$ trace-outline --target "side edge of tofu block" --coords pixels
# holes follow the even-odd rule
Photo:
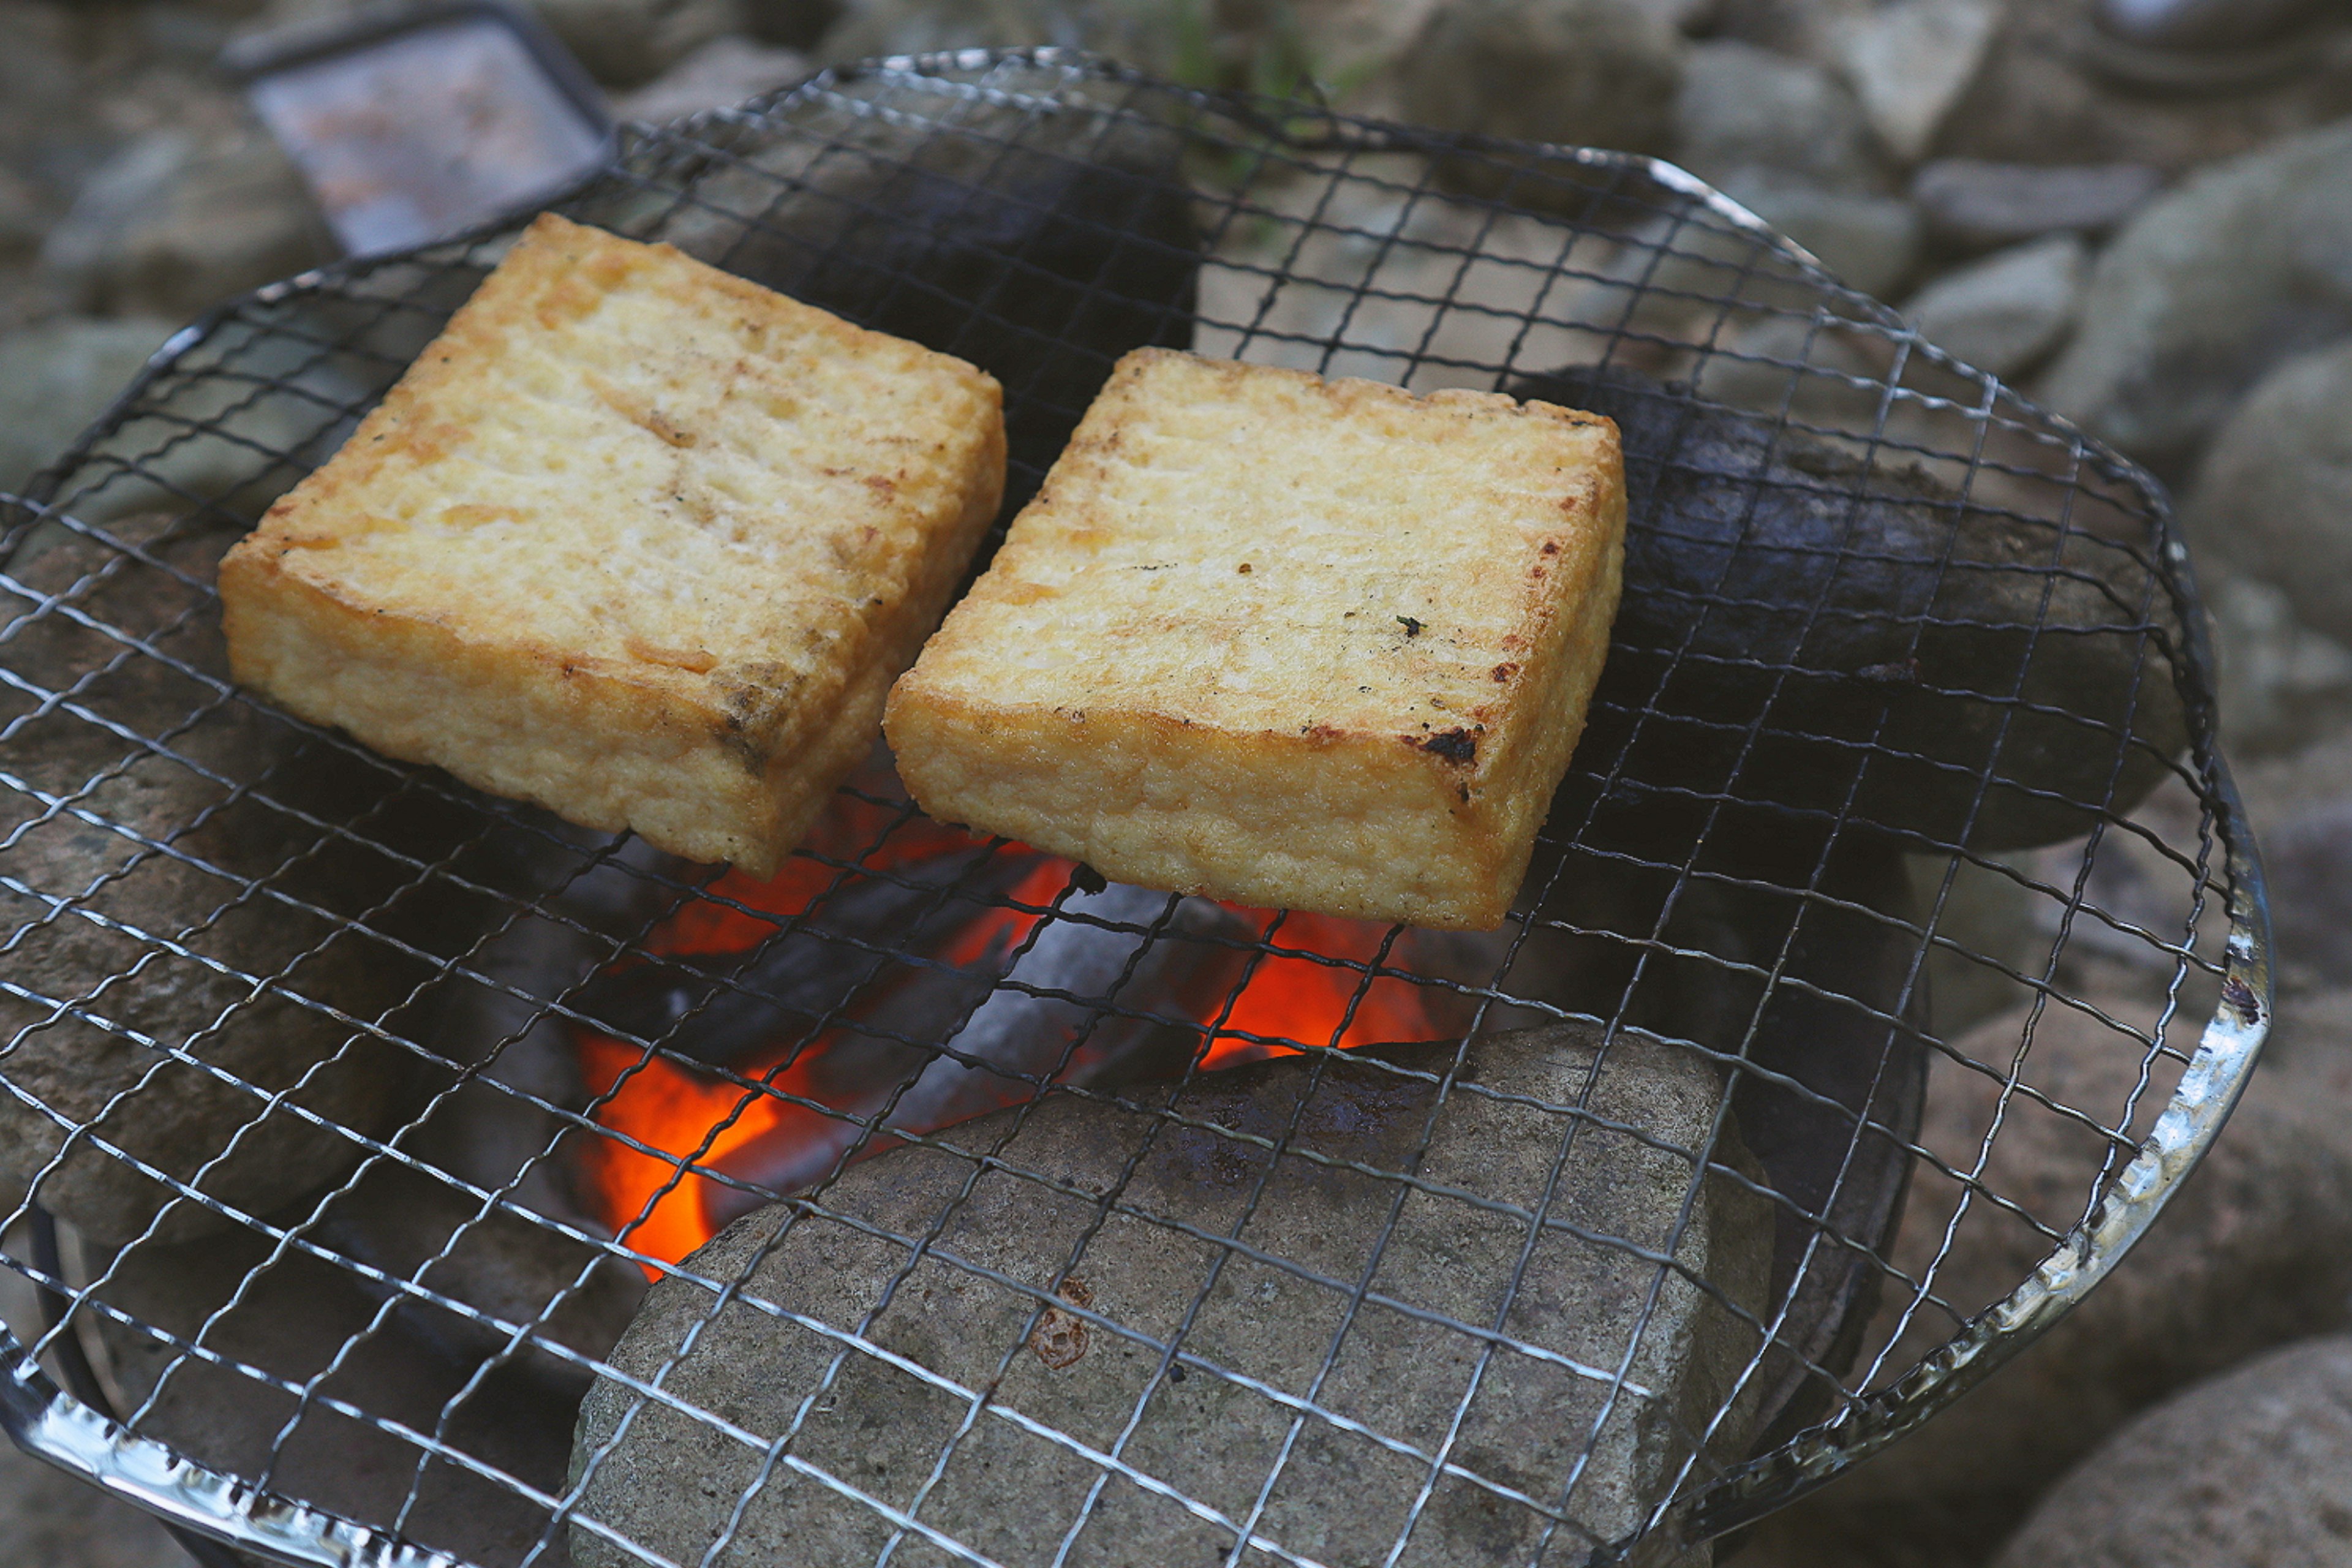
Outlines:
[[[1549,579],[1507,642],[1525,651],[1495,669],[1495,695],[1464,715],[1465,729],[1423,736],[1323,729],[1234,732],[1162,713],[1047,706],[990,690],[965,667],[937,672],[921,665],[892,692],[886,727],[904,782],[927,813],[1080,859],[1115,879],[1245,902],[1444,928],[1490,930],[1506,919],[1530,860],[1534,842],[1578,741],[1608,647],[1622,577],[1624,492],[1612,463],[1585,527],[1523,563],[1533,576]]]
[[[310,721],[339,727],[384,755],[439,766],[477,788],[542,805],[580,825],[604,831],[634,830],[657,847],[704,862],[729,861],[758,876],[768,875],[798,838],[833,785],[864,755],[893,671],[876,664],[856,674],[824,729],[765,753],[745,743],[702,678],[569,658],[557,652],[470,641],[436,622],[356,606],[278,566],[265,552],[239,548],[222,563],[222,595],[233,679]]]
[[[1493,832],[1487,800],[1460,798],[1470,770],[1393,736],[1217,732],[1160,714],[1043,710],[900,686],[887,724],[902,780],[926,812],[1081,860],[1116,880],[1262,905],[1440,926],[1490,927],[1501,920],[1525,860]]]

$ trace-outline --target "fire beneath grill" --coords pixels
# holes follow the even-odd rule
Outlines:
[[[799,855],[769,882],[726,872],[661,921],[641,947],[593,982],[582,1010],[608,1026],[572,1031],[597,1135],[579,1142],[580,1187],[593,1215],[646,1258],[677,1262],[741,1214],[902,1141],[1031,1099],[1047,1083],[1101,1084],[1242,1066],[1300,1047],[1459,1038],[1475,999],[1402,973],[1412,933],[1383,924],[1236,906],[1104,883],[1076,862],[930,822],[902,804],[862,792],[839,794]]]

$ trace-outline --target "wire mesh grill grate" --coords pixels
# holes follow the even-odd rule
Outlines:
[[[2158,492],[2135,470],[1933,347],[1689,177],[1643,158],[1450,141],[1286,104],[1203,96],[1051,50],[947,57],[834,72],[754,106],[625,136],[619,163],[561,205],[979,362],[1005,384],[1017,506],[1120,351],[1149,342],[1424,388],[1508,389],[1610,413],[1625,431],[1636,540],[1610,668],[1514,918],[1493,937],[1366,926],[1106,885],[1085,868],[922,818],[877,755],[773,883],[714,873],[476,794],[247,700],[225,680],[211,567],[262,507],[330,455],[494,263],[515,226],[269,288],[191,327],[9,521],[0,624],[0,891],[8,901],[0,1047],[5,1271],[30,1287],[4,1415],[18,1440],[203,1529],[294,1560],[390,1562],[1558,1563],[1697,1548],[1934,1415],[2096,1281],[2198,1157],[2253,1063],[2269,1002],[2260,873],[2213,740],[2198,606]]]

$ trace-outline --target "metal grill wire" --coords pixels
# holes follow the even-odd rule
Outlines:
[[[630,133],[619,164],[563,210],[726,263],[809,243],[775,226],[823,157],[876,131],[961,138],[965,178],[1026,153],[1035,126],[1172,138],[1205,258],[1193,301],[1124,299],[1108,260],[1076,293],[1020,253],[975,292],[939,294],[935,279],[889,279],[895,304],[968,312],[977,340],[1038,338],[1021,290],[1050,286],[1073,320],[1106,300],[1157,312],[1207,352],[1412,386],[1485,388],[1566,365],[1631,366],[1762,420],[1776,451],[1833,444],[1822,493],[1856,509],[1900,467],[1932,473],[1961,504],[2053,527],[2049,593],[2084,577],[2084,551],[2137,601],[2120,605],[2142,689],[2183,702],[2191,738],[2178,762],[2119,725],[2013,691],[1993,704],[2104,735],[2113,763],[2077,831],[2047,849],[1971,847],[1990,778],[1971,776],[1958,828],[1889,837],[1856,822],[1857,782],[1757,830],[1739,763],[1788,721],[1598,708],[1518,911],[1496,942],[1447,945],[1397,929],[1365,959],[1301,950],[1280,920],[1244,931],[1187,925],[1184,903],[1125,919],[1089,912],[1090,876],[1011,898],[996,871],[1022,853],[994,842],[941,870],[894,868],[882,850],[925,825],[883,776],[846,790],[866,839],[796,861],[824,882],[806,913],[781,917],[734,899],[704,870],[572,830],[254,704],[225,680],[209,564],[254,515],[334,448],[495,261],[512,227],[417,253],[307,276],[257,294],[174,337],[95,433],[12,512],[0,653],[10,960],[0,1088],[58,1146],[26,1191],[6,1194],[7,1266],[65,1310],[15,1327],[11,1432],[29,1441],[75,1410],[37,1363],[88,1349],[121,1426],[81,1428],[89,1466],[147,1500],[269,1550],[315,1552],[336,1518],[354,1561],[566,1562],[573,1531],[623,1542],[580,1507],[620,1432],[566,1470],[572,1409],[591,1373],[740,1446],[757,1477],[701,1560],[719,1562],[760,1490],[793,1479],[870,1511],[887,1528],[877,1560],[995,1559],[924,1511],[961,1448],[1002,1430],[1049,1446],[1092,1475],[1052,1560],[1106,1550],[1089,1530],[1121,1488],[1171,1502],[1214,1531],[1226,1561],[1315,1562],[1268,1510],[1302,1441],[1344,1438],[1417,1478],[1383,1547],[1404,1561],[1440,1486],[1472,1488],[1529,1529],[1528,1560],[1577,1562],[1611,1546],[1580,1498],[1611,1410],[1638,1400],[1645,1336],[1671,1289],[1698,1292],[1746,1328],[1730,1392],[1711,1411],[1677,1414],[1681,1456],[1633,1524],[1694,1541],[1766,1511],[1926,1418],[2095,1281],[2209,1138],[2251,1067],[2269,1005],[2253,855],[2212,740],[2193,590],[2155,488],[1997,383],[1952,362],[1704,187],[1646,159],[1451,142],[1277,103],[1219,100],[1041,50],[833,72],[755,106]],[[1354,1274],[1328,1273],[1249,1239],[1270,1163],[1222,1231],[1088,1191],[1005,1152],[1029,1110],[969,1152],[966,1198],[985,1175],[1090,1205],[1092,1217],[1047,1279],[1026,1279],[942,1245],[952,1205],[900,1245],[895,1287],[921,1268],[959,1269],[1026,1306],[998,1380],[1053,1313],[1145,1358],[1154,1370],[1121,1426],[1097,1442],[950,1375],[612,1235],[566,1194],[587,1141],[618,1142],[670,1167],[665,1185],[775,1196],[698,1150],[656,1150],[599,1120],[634,1075],[675,1063],[740,1092],[846,1121],[836,1168],[874,1139],[911,1078],[854,1113],[694,1054],[701,1010],[741,993],[720,972],[672,1028],[614,1026],[583,1000],[699,900],[763,924],[758,954],[823,942],[842,965],[885,976],[938,968],[913,929],[942,909],[1039,917],[1005,968],[1060,924],[1114,931],[1131,943],[1119,980],[1099,994],[997,988],[1084,1010],[1066,1062],[1101,1028],[1205,1026],[1125,1000],[1128,984],[1173,950],[1238,963],[1207,1028],[1265,963],[1302,959],[1347,979],[1351,1019],[1377,982],[1426,997],[1462,1034],[1564,1017],[1597,1024],[1603,1047],[1578,1101],[1549,1104],[1558,1176],[1583,1139],[1648,1136],[1687,1190],[1660,1237],[1593,1232],[1574,1214],[1423,1175],[1419,1162],[1448,1114],[1501,1099],[1459,1073],[1459,1051],[1374,1069],[1426,1090],[1410,1154],[1377,1176],[1387,1218]],[[811,1461],[792,1429],[751,1430],[606,1359],[565,1315],[658,1262],[707,1303],[766,1312],[835,1348],[824,1384],[876,1362],[961,1413],[912,1493]],[[1284,1436],[1260,1486],[1238,1509],[1189,1495],[1129,1457],[1124,1445],[1171,1378],[1219,1379],[1277,1412]],[[1515,1336],[1510,1312],[1527,1250],[1561,1226],[1647,1273],[1624,1342],[1591,1365]],[[1382,1288],[1377,1266],[1409,1198],[1500,1215],[1525,1247],[1492,1316],[1471,1318]],[[1489,1474],[1457,1440],[1483,1380],[1499,1364],[1555,1366],[1603,1391],[1579,1459],[1559,1475]],[[1381,1430],[1324,1395],[1359,1323],[1400,1319],[1467,1347],[1472,1365],[1449,1415],[1424,1430]],[[1229,1269],[1271,1271],[1328,1297],[1339,1316],[1311,1375],[1295,1386],[1223,1363],[1187,1339]],[[1114,1219],[1153,1225],[1212,1260],[1171,1331],[1116,1318],[1062,1290]],[[47,1268],[26,1226],[74,1155],[118,1163],[156,1184],[131,1233]],[[1638,1041],[1711,1065],[1722,1086],[1700,1131],[1680,1142],[1593,1110],[1592,1090]],[[1769,1204],[1779,1242],[1769,1299],[1742,1300],[1687,1261],[1685,1240],[1711,1183]],[[110,1136],[118,1111],[201,1076],[245,1108],[186,1165]],[[241,1075],[209,1048],[267,1005],[322,1021],[341,1043],[295,1079]],[[44,1036],[78,1027],[148,1062],[93,1112],[18,1069]],[[1803,1005],[1870,1035],[1856,1085],[1823,1088],[1758,1043]],[[564,1260],[557,1288],[520,1303],[465,1288],[450,1266],[494,1232],[547,1242]],[[321,1191],[252,1208],[215,1194],[215,1173],[299,1134],[331,1146]],[[390,1177],[449,1212],[402,1260],[353,1241],[351,1196]],[[1769,1085],[1817,1146],[1811,1186],[1782,1181],[1738,1144],[1743,1093]],[[1165,1086],[1066,1088],[1189,1133],[1328,1164],[1289,1121],[1260,1138],[1171,1107]],[[602,1094],[512,1065],[566,1026],[618,1037],[635,1062]],[[1642,736],[1696,723],[1733,757],[1732,773],[1700,787],[1639,784]],[[1924,1008],[1930,971],[1990,986],[2021,1012],[1994,1038],[1935,1034]],[[2034,1044],[2063,1019],[2126,1065],[2121,1094],[2075,1102]],[[1995,1220],[2072,1270],[1948,1281],[1960,1237]],[[385,1118],[314,1110],[324,1076],[383,1056],[414,1086]],[[531,1145],[494,1170],[435,1154],[431,1128],[451,1111],[505,1118]],[[1993,1109],[1958,1150],[1929,1146],[1918,1122],[1931,1059],[1937,1082],[1978,1082]],[[2068,1206],[2006,1183],[1996,1148],[2076,1134]],[[2027,911],[2024,947],[1977,952],[1949,933],[1964,900],[1990,886]],[[355,945],[398,979],[360,1006],[312,983],[320,951]],[[95,834],[113,858],[80,880],[46,881],[24,851],[46,832]],[[853,888],[888,886],[913,911],[897,932],[824,928],[820,918]],[[200,802],[170,820],[131,820],[109,804],[141,770],[164,770]],[[1011,416],[1042,428],[1076,419],[1066,384],[1006,377]],[[142,984],[222,988],[208,1015],[142,1027]],[[213,939],[255,911],[300,932],[252,965]],[[118,956],[103,972],[60,978],[38,955],[83,932]],[[799,1037],[851,1028],[936,1057],[951,1029],[926,1035],[820,1015]],[[1116,208],[1084,216],[1105,256],[1159,244]],[[142,877],[176,867],[210,896],[182,910],[142,902]],[[1879,735],[1833,737],[1856,755],[1950,772]],[[1053,1069],[971,1059],[1034,1102]],[[1346,1021],[1326,1037],[1249,1037],[1304,1052],[1319,1083]],[[1859,945],[1887,962],[1860,979],[1813,955]],[[1045,447],[1014,445],[1016,491],[1034,488]],[[2122,781],[2132,767],[2163,775],[2138,811]],[[26,759],[108,753],[73,777]],[[1679,649],[1657,689],[1720,655]],[[1749,658],[1769,693],[1803,673]],[[555,968],[517,966],[525,945],[562,953]]]

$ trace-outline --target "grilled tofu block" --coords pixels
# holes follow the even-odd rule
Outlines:
[[[1604,654],[1618,595],[1625,513],[1617,429],[1606,418],[1463,390],[1417,396],[1391,387],[1146,348],[1124,358],[988,571],[892,691],[885,728],[907,784],[926,811],[1082,859],[1113,879],[1256,904],[1454,928],[1488,929],[1504,919],[1576,738]]]
[[[1005,472],[1000,387],[966,363],[848,323],[688,258],[548,216],[540,218],[334,458],[280,501],[224,562],[219,580],[234,675],[305,718],[342,727],[381,752],[440,765],[471,784],[691,858],[772,873],[833,788],[871,747],[887,690],[935,625],[997,507]]]

